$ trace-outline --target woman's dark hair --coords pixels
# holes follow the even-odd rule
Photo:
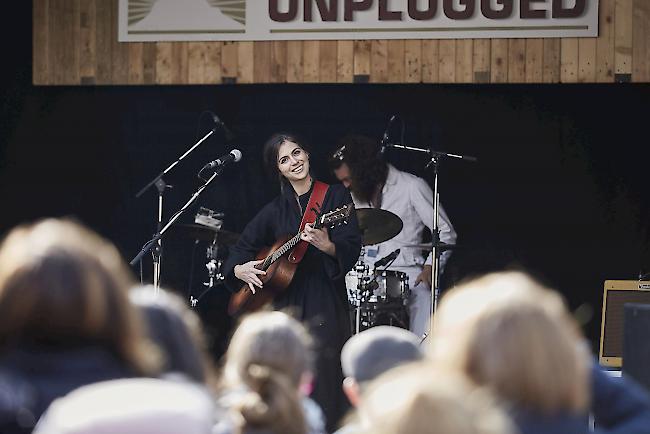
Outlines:
[[[278,161],[277,163],[279,149],[284,142],[294,142],[309,154],[310,154],[309,148],[305,145],[303,140],[294,134],[286,133],[275,133],[265,143],[263,149],[263,157],[264,165],[268,175],[279,180],[282,191],[288,185],[288,181],[280,173],[278,169]]]
[[[335,151],[330,159],[330,166],[334,169],[338,168],[342,163],[346,163],[350,169],[351,183],[351,189],[360,200],[366,202],[371,202],[373,196],[377,187],[381,185],[385,182],[388,172],[388,167],[384,160],[380,157],[380,148],[378,143],[374,140],[366,136],[360,135],[348,135],[339,140],[339,148]]]

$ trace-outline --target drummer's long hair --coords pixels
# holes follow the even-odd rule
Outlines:
[[[278,158],[279,148],[286,142],[291,142],[295,143],[309,155],[311,154],[310,149],[301,138],[294,134],[288,133],[275,133],[265,143],[263,149],[263,157],[264,165],[268,175],[272,178],[275,178],[279,181],[281,190],[284,194],[287,188],[291,191],[291,186],[287,179],[281,174],[278,168]],[[311,163],[309,173],[313,180],[314,178]]]
[[[346,162],[350,170],[351,184],[351,190],[358,199],[364,202],[371,203],[377,188],[385,183],[388,173],[388,166],[381,157],[379,144],[374,140],[366,136],[360,135],[347,135],[340,140],[338,149],[330,160],[330,167],[336,169]]]

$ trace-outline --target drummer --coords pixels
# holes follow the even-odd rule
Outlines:
[[[411,292],[408,304],[410,320],[410,330],[418,336],[424,336],[429,330],[432,260],[430,253],[425,262],[421,247],[407,247],[421,243],[425,226],[431,230],[433,219],[433,192],[424,180],[409,173],[401,171],[383,160],[378,143],[368,137],[356,135],[348,135],[339,142],[339,147],[330,157],[330,166],[338,180],[350,189],[356,208],[376,208],[389,211],[397,215],[404,223],[401,232],[387,241],[365,247],[365,263],[371,266],[378,260],[400,248],[400,253],[387,269],[403,272],[408,275]],[[457,235],[441,205],[439,219],[440,241],[454,245]],[[451,252],[446,250],[440,258],[440,269],[442,270]]]

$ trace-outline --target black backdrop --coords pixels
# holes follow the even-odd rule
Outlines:
[[[316,174],[331,181],[324,160],[340,136],[351,131],[380,137],[392,113],[404,121],[406,143],[478,157],[478,164],[445,160],[440,175],[441,199],[459,235],[459,247],[448,267],[447,284],[478,273],[506,268],[525,268],[564,293],[573,309],[583,304],[583,313],[595,312],[585,331],[594,341],[598,338],[603,279],[636,278],[640,271],[650,272],[650,253],[648,249],[648,141],[646,133],[650,100],[650,85],[272,85],[128,87],[32,87],[30,30],[24,28],[7,54],[15,60],[4,67],[0,138],[0,231],[5,232],[15,224],[45,216],[73,215],[115,242],[128,260],[153,233],[157,197],[153,190],[137,200],[134,193],[212,127],[210,116],[201,115],[204,110],[215,111],[238,136],[228,145],[219,131],[165,179],[173,187],[166,195],[165,216],[169,217],[199,185],[195,174],[202,165],[236,147],[243,151],[244,160],[228,168],[198,203],[226,213],[225,229],[239,232],[259,208],[277,193],[278,186],[265,177],[261,162],[261,144],[272,132],[287,130],[301,134],[312,145]],[[192,269],[195,295],[205,277],[203,244],[194,249],[195,266],[191,267],[193,241],[179,233],[171,233],[166,242],[163,282],[185,294]],[[392,150],[386,156],[395,165],[431,180],[421,156]],[[400,121],[391,128],[391,138],[400,138]],[[145,280],[150,276],[150,259],[144,266]],[[29,23],[29,4],[20,16]],[[182,221],[192,221],[194,209]]]

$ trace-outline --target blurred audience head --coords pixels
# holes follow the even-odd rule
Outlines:
[[[578,328],[558,294],[540,284],[524,273],[516,272],[505,272],[486,275],[451,290],[443,298],[436,314],[433,337],[431,341],[432,356],[437,362],[459,369],[477,384],[489,386],[499,397],[519,408],[547,414],[584,411],[588,404],[589,388],[589,359],[583,346]]]
[[[127,292],[132,283],[129,272],[115,247],[95,233],[72,221],[56,219],[47,219],[34,224],[17,227],[10,232],[0,247],[0,353],[25,344],[62,348],[95,345],[108,349],[138,372],[147,373],[154,371],[156,362],[147,344],[138,312],[129,302]]]
[[[153,379],[135,379],[115,380],[84,386],[53,402],[35,429],[33,434],[178,434],[210,434],[213,425],[214,406],[211,398],[204,389],[189,384]]]
[[[418,362],[398,367],[379,377],[369,385],[358,408],[358,415],[360,422],[360,432],[370,434],[506,434],[513,433],[512,425],[505,414],[486,391],[477,389],[468,380],[458,373],[443,371],[435,367],[429,362]]]
[[[175,375],[179,374],[193,381],[216,387],[214,369],[208,353],[206,338],[199,318],[178,295],[164,290],[156,291],[151,284],[134,288],[129,295],[131,300],[143,313],[149,337],[157,344],[162,351],[162,371],[168,375]]]
[[[227,351],[224,369],[224,387],[229,388],[238,388],[245,387],[248,392],[232,406],[241,413],[246,428],[263,428],[275,433],[299,434],[306,432],[306,424],[299,393],[302,383],[311,376],[314,357],[312,349],[312,341],[305,327],[282,311],[254,313],[245,317],[235,332]]]
[[[366,384],[388,370],[405,363],[413,362],[423,359],[423,354],[419,346],[420,342],[418,338],[410,332],[400,328],[388,326],[378,326],[363,331],[353,336],[347,341],[342,350],[341,357],[342,366],[345,377],[343,388],[351,403],[356,406],[359,400],[361,392]]]

